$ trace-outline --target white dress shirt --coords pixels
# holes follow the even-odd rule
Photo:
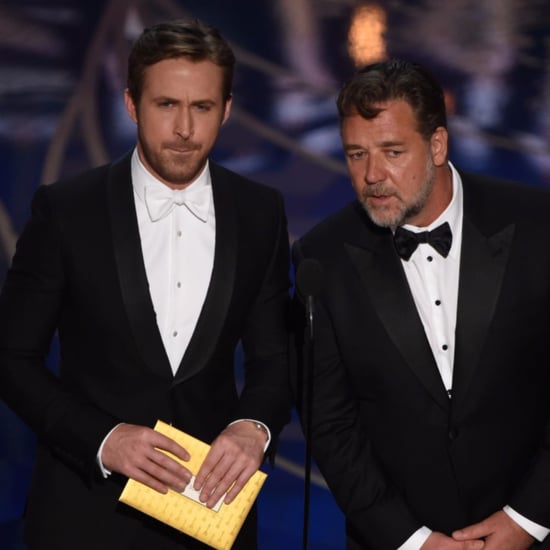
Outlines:
[[[449,395],[451,395],[455,349],[455,333],[456,323],[463,212],[463,195],[461,178],[453,165],[449,163],[452,176],[453,193],[451,201],[442,214],[427,227],[418,227],[406,224],[402,227],[414,232],[429,231],[446,222],[450,225],[453,237],[449,255],[445,259],[427,243],[420,243],[408,261],[402,260],[404,271],[443,383]],[[542,541],[548,534],[550,530],[534,523],[507,506],[503,509],[510,517],[537,540]],[[431,533],[430,528],[422,527],[396,550],[419,550]]]
[[[186,188],[176,192],[183,201],[189,195],[199,192],[201,188],[209,188],[207,216],[205,220],[199,218],[183,204],[172,208],[167,215],[155,221],[151,218],[145,199],[149,187],[161,186],[163,192],[168,187],[145,169],[135,149],[132,159],[132,179],[140,239],[150,293],[164,347],[174,374],[177,370],[194,330],[206,296],[211,277],[214,258],[216,224],[211,179],[207,163],[198,178]]]

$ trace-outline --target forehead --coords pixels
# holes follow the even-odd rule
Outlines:
[[[366,119],[357,113],[347,116],[342,119],[341,129],[344,140],[361,138],[367,140],[371,138],[388,140],[398,137],[402,139],[408,139],[416,137],[421,137],[418,131],[418,126],[415,114],[410,105],[405,100],[393,100],[373,105],[374,107],[381,110],[377,116],[371,119]]]
[[[144,73],[143,92],[155,96],[159,95],[177,98],[183,96],[195,95],[207,97],[219,96],[222,92],[223,72],[221,67],[207,60],[193,61],[185,57],[170,59],[165,59],[146,68]]]

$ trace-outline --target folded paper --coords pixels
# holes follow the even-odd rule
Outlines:
[[[133,479],[128,480],[119,498],[120,501],[180,531],[189,535],[218,550],[229,550],[238,534],[267,476],[263,471],[257,471],[230,504],[218,503],[215,510],[207,507],[199,501],[193,490],[187,491],[187,495],[170,490],[164,495]],[[154,429],[172,439],[188,451],[191,457],[188,462],[183,462],[169,453],[171,457],[184,465],[193,475],[197,474],[210,448],[207,444],[159,420]]]

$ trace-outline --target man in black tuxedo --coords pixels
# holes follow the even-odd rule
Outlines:
[[[138,130],[137,149],[117,162],[37,190],[30,220],[22,235],[0,299],[0,396],[38,433],[39,449],[25,517],[25,537],[29,550],[202,548],[206,547],[116,501],[128,476],[163,492],[193,483],[205,504],[211,507],[227,492],[224,501],[229,503],[260,465],[290,415],[287,358],[287,330],[289,247],[281,193],[234,174],[207,159],[220,129],[230,115],[234,54],[217,30],[195,20],[179,20],[147,28],[135,43],[129,56],[126,107]],[[194,481],[189,471],[161,451],[168,451],[185,461],[188,451],[151,428],[158,418],[213,445]],[[59,377],[47,370],[44,360],[56,329],[61,343]],[[242,341],[245,358],[245,384],[238,394],[233,360],[238,341]],[[256,547],[255,518],[249,518],[234,547],[248,550]]]
[[[315,304],[312,380],[312,452],[347,520],[348,548],[380,550],[455,549],[515,550],[550,547],[550,443],[549,419],[550,403],[550,196],[546,191],[460,173],[448,160],[448,139],[443,89],[423,68],[411,63],[391,59],[359,70],[342,89],[338,99],[343,145],[357,200],[319,224],[294,244],[294,258],[297,269],[306,257],[320,262],[325,278]]]

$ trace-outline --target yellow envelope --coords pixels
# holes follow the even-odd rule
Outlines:
[[[218,550],[229,550],[238,534],[267,476],[263,471],[257,471],[250,479],[230,505],[222,503],[217,512],[194,499],[172,490],[162,494],[133,479],[129,479],[119,498],[120,501],[145,513],[156,519],[185,533]],[[174,459],[183,464],[196,476],[209,450],[209,445],[161,421],[156,422],[155,430],[174,440],[187,450],[191,456],[190,461],[184,463],[172,455]]]

